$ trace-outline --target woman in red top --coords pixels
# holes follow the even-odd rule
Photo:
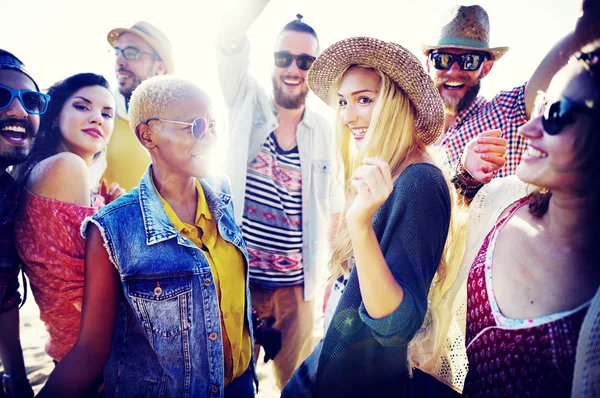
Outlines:
[[[24,270],[29,278],[35,300],[39,307],[41,319],[45,324],[50,336],[45,350],[57,363],[68,352],[75,342],[78,335],[84,282],[84,241],[79,232],[80,225],[84,218],[90,216],[107,202],[125,192],[114,183],[108,191],[102,183],[101,194],[92,193],[91,186],[98,181],[90,181],[88,167],[99,153],[107,146],[114,127],[115,102],[109,90],[107,81],[102,76],[88,73],[72,76],[52,86],[48,92],[53,97],[47,111],[40,120],[40,129],[28,160],[15,170],[15,177],[24,187],[15,221],[15,241],[17,250],[24,264]]]
[[[494,180],[476,195],[471,206],[469,225],[469,241],[463,265],[468,265],[465,342],[469,365],[463,392],[466,397],[570,397],[575,363],[581,359],[576,351],[580,330],[592,299],[600,287],[599,251],[597,238],[600,232],[600,162],[597,155],[600,150],[600,42],[596,42],[579,54],[553,78],[547,94],[540,92],[531,120],[520,128],[519,133],[528,139],[528,146],[517,169],[517,176]],[[505,141],[490,132],[475,145],[469,144],[463,157],[466,170],[480,181],[486,181],[485,174],[495,168],[484,161],[503,156]]]

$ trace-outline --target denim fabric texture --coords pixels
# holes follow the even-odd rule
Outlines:
[[[89,220],[99,227],[111,260],[120,274],[124,295],[119,310],[113,340],[111,355],[104,372],[107,397],[224,397],[223,356],[219,303],[212,273],[208,262],[202,251],[177,231],[170,221],[151,180],[150,166],[138,186],[102,209],[82,225],[83,232]],[[251,308],[248,281],[246,245],[234,219],[232,202],[227,180],[223,177],[214,178],[200,180],[210,209],[223,239],[232,243],[242,251],[246,260],[246,311],[247,325],[251,325]],[[255,376],[253,358],[249,370]],[[253,332],[250,326],[250,337],[253,342]]]

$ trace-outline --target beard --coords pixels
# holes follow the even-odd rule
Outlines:
[[[450,97],[442,96],[444,111],[447,114],[455,115],[468,108],[476,99],[481,87],[481,78],[478,77],[476,81],[465,79],[459,79],[467,86],[467,90],[462,98],[452,96]],[[442,79],[435,79],[434,83],[438,88],[449,80],[447,77]]]
[[[21,164],[27,159],[32,146],[35,133],[33,126],[28,119],[8,119],[0,121],[0,129],[8,125],[17,125],[25,128],[25,136],[30,140],[26,145],[16,146],[8,144],[4,145],[4,142],[0,143],[0,173],[9,166]]]
[[[275,103],[286,109],[298,109],[305,105],[306,97],[308,93],[308,88],[306,83],[303,78],[301,82],[302,89],[300,93],[296,95],[290,95],[283,92],[282,82],[274,77],[272,79],[273,87],[273,91]],[[283,79],[286,76],[282,76]]]
[[[152,67],[151,65],[147,71],[145,76],[140,76],[135,74],[130,70],[123,68],[119,68],[116,72],[125,72],[130,74],[132,82],[130,86],[126,86],[118,85],[118,89],[119,93],[123,95],[126,99],[128,103],[134,90],[145,80],[153,76],[152,71]]]

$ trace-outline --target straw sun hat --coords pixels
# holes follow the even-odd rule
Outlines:
[[[445,48],[453,48],[482,51],[489,53],[492,60],[497,61],[508,51],[509,47],[496,47],[492,48],[489,46],[490,38],[490,27],[488,14],[481,6],[477,5],[471,6],[458,6],[454,7],[447,12],[442,24],[441,31],[436,45],[422,45],[422,51],[427,56],[431,50]]]
[[[148,22],[143,21],[139,21],[130,28],[116,28],[110,31],[107,36],[107,40],[111,46],[114,46],[120,35],[124,33],[131,33],[145,40],[156,52],[161,59],[166,64],[167,74],[172,74],[174,70],[174,66],[172,58],[172,47],[170,42],[166,35],[160,30]]]
[[[354,37],[337,42],[322,52],[314,62],[308,74],[308,84],[312,91],[330,106],[337,97],[335,83],[340,74],[353,65],[365,65],[381,71],[391,78],[402,90],[407,96],[416,110],[415,120],[418,137],[427,145],[434,143],[442,133],[443,123],[443,113],[442,102],[439,92],[417,58],[409,51],[400,45],[368,37]]]

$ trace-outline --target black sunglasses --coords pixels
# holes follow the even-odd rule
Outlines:
[[[561,96],[558,101],[553,103],[548,106],[545,93],[540,91],[539,91],[534,104],[534,108],[532,113],[532,117],[537,117],[538,115],[542,115],[542,126],[545,132],[550,135],[557,135],[565,126],[575,122],[575,118],[573,114],[576,112],[590,114],[594,109],[583,104],[576,103],[565,97]]]
[[[286,68],[290,66],[293,60],[296,60],[296,64],[300,70],[309,70],[316,58],[307,54],[295,55],[289,52],[285,51],[274,52],[274,60],[276,66],[282,68]]]
[[[151,118],[147,120],[143,123],[147,125],[149,121],[160,121],[191,126],[191,131],[193,136],[196,140],[200,140],[209,132],[216,134],[215,127],[215,121],[210,119],[210,121],[203,117],[199,117],[194,119],[191,123],[171,120],[160,118]]]
[[[157,58],[155,54],[148,52],[142,50],[136,47],[129,46],[123,49],[118,47],[114,47],[115,57],[118,57],[121,53],[126,60],[138,60],[141,54],[146,54],[154,58]]]
[[[446,70],[450,69],[454,62],[458,62],[459,67],[463,70],[468,71],[474,71],[479,69],[483,63],[487,60],[487,56],[482,54],[474,53],[461,54],[459,55],[441,52],[430,53],[430,58],[434,67],[439,70]]]
[[[40,115],[46,112],[50,100],[50,96],[36,91],[28,90],[16,90],[0,85],[0,110],[7,108],[11,105],[14,99],[18,98],[23,107],[29,114]]]

